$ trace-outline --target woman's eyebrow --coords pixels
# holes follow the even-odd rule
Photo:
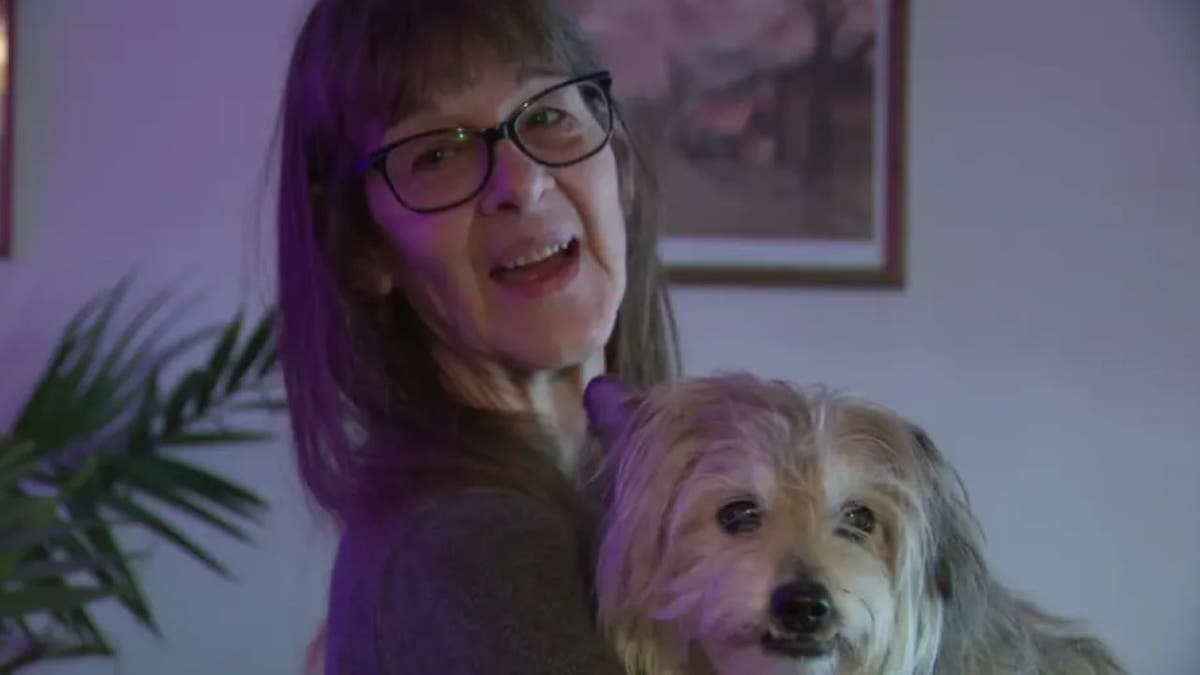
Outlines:
[[[427,97],[422,96],[420,97],[412,97],[407,100],[394,111],[393,117],[398,123],[412,117],[433,113],[438,111],[438,107]]]
[[[515,72],[514,83],[518,86],[526,85],[531,80],[545,78],[558,78],[565,77],[567,73],[560,68],[555,68],[543,65],[528,64],[519,66]],[[406,102],[397,109],[395,117],[398,120],[422,114],[440,112],[440,108],[433,99],[426,95],[410,96]]]
[[[516,77],[518,83],[522,83],[528,80],[536,78],[555,77],[564,77],[566,74],[562,69],[549,67],[544,65],[530,65],[521,65],[517,70]]]
[[[428,118],[429,123],[436,124],[438,119],[446,113],[433,97],[426,95],[409,96],[395,111],[390,129],[394,129],[399,126],[409,126],[415,118]],[[518,66],[514,76],[514,82],[520,88],[528,87],[532,80],[541,79],[561,78],[568,75],[563,69],[540,65],[529,64]],[[531,86],[528,91],[523,92],[521,100],[537,93]],[[425,126],[418,124],[414,126]]]
[[[397,137],[415,133],[414,128],[419,131],[421,127],[438,124],[445,116],[445,112],[435,99],[425,95],[407,97],[393,112],[391,119],[386,125],[385,138]]]

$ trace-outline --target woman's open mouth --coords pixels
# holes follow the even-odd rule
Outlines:
[[[573,237],[567,241],[546,246],[539,250],[496,266],[491,270],[489,277],[505,288],[526,296],[538,296],[553,292],[565,286],[575,275],[578,270],[580,254],[580,241]]]

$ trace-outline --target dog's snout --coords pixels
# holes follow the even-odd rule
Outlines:
[[[833,600],[827,589],[821,584],[813,582],[795,582],[782,584],[773,591],[771,598],[771,614],[786,630],[802,635],[809,635],[824,632],[834,618],[834,609]]]

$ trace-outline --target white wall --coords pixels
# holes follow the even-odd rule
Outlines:
[[[16,259],[0,263],[0,421],[7,423],[67,317],[84,299],[138,265],[142,295],[167,284],[204,297],[188,324],[227,319],[242,301],[252,309],[261,306],[272,275],[269,219],[259,224],[260,188],[289,46],[302,15],[304,1],[18,0],[16,199],[19,237]],[[144,580],[165,637],[158,641],[119,611],[103,611],[102,619],[123,654],[122,665],[76,663],[33,670],[37,673],[168,675],[299,673],[302,646],[322,612],[331,546],[325,534],[312,531],[285,448],[281,446],[206,452],[207,460],[268,495],[275,505],[252,547],[216,538],[203,528],[188,528],[233,568],[238,583],[223,582],[174,548],[156,545]]]
[[[1000,578],[1038,598],[1048,609],[1086,619],[1139,674],[1184,675],[1200,671],[1200,446],[1193,422],[1200,408],[1200,86],[1200,5],[1191,0],[913,0],[910,114],[910,281],[905,291],[680,289],[675,293],[691,372],[737,366],[804,381],[820,380],[873,396],[923,422],[963,474],[989,538],[989,556]],[[222,318],[239,302],[261,303],[270,241],[257,224],[257,188],[290,37],[305,3],[301,0],[183,2],[155,0],[25,0],[18,23],[18,259],[0,264],[0,420],[9,418],[66,315],[94,290],[139,263],[147,286],[167,281],[208,293],[198,316]],[[169,548],[156,547],[146,583],[167,637],[156,641],[118,613],[106,613],[125,663],[59,666],[43,673],[296,673],[301,647],[322,606],[330,543],[309,525],[283,447],[215,454],[212,460],[271,495],[277,504],[255,548],[212,542],[240,576],[237,584],[220,582]]]

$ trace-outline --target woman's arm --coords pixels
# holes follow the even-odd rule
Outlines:
[[[565,519],[550,507],[534,499],[510,493],[491,491],[450,494],[410,513],[405,533],[383,564],[376,595],[375,639],[383,674],[436,673],[447,675],[624,675],[609,645],[595,631],[577,538]]]

